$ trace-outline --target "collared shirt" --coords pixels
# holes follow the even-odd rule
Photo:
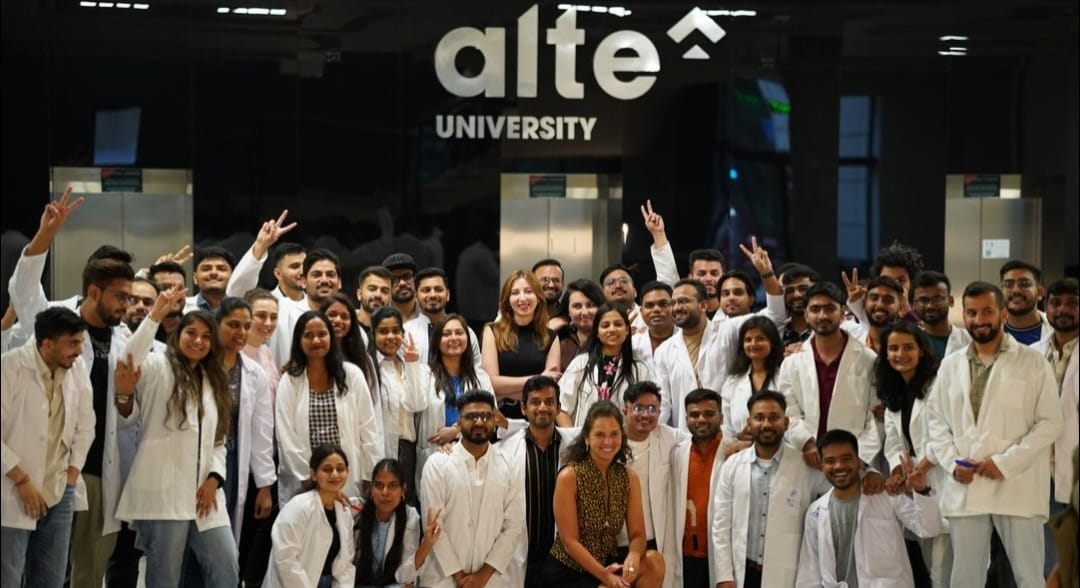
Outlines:
[[[456,452],[459,458],[465,466],[469,475],[470,482],[469,486],[472,528],[477,529],[482,507],[483,491],[487,476],[487,472],[492,452],[490,446],[483,456],[478,459],[473,456],[469,451],[464,448],[462,443],[456,443],[452,451]]]
[[[51,371],[38,351],[35,355],[37,367],[45,387],[46,397],[48,401],[48,430],[46,436],[46,459],[44,479],[40,490],[47,507],[55,506],[63,496],[66,483],[69,449],[62,440],[65,417],[65,408],[62,386],[67,370],[61,367]]]
[[[811,342],[819,390],[819,399],[820,415],[816,439],[822,438],[828,429],[828,419],[831,402],[841,360],[843,356],[843,351],[830,363],[826,363],[820,356],[816,346]],[[845,348],[847,343],[845,334]]]
[[[787,323],[781,327],[780,331],[782,343],[783,343],[785,347],[792,344],[806,341],[812,333],[812,330],[809,326],[801,332],[792,330],[790,318]]]
[[[979,357],[974,341],[969,345],[967,353],[971,375],[970,400],[974,419],[977,423],[986,387],[993,367],[997,359],[1008,347],[1009,339],[1004,336],[997,351],[988,363],[984,363]]]
[[[546,449],[542,449],[535,443],[531,431],[527,429],[525,433],[526,474],[525,482],[526,498],[526,520],[529,545],[528,561],[543,561],[547,556],[554,541],[555,529],[553,506],[554,491],[558,470],[558,464],[561,442],[561,437],[557,431],[553,431],[552,438]]]
[[[1077,347],[1080,337],[1075,337],[1063,345],[1060,354],[1053,340],[1050,341],[1046,357],[1052,368],[1058,384],[1059,392],[1063,384],[1065,374],[1072,355]]]
[[[714,461],[721,442],[719,434],[703,452],[693,442],[690,447],[687,486],[687,495],[683,544],[683,554],[687,557],[704,558],[708,557],[708,549],[711,533],[708,511],[710,500],[710,485]]]
[[[195,298],[195,303],[198,308],[210,312],[214,312],[215,308],[211,306],[209,302],[205,299],[201,293],[198,293]]]
[[[777,474],[783,451],[777,451],[773,458],[763,467],[760,458],[755,458],[751,465],[750,511],[748,519],[746,558],[759,563],[763,563],[769,506],[771,491]]]

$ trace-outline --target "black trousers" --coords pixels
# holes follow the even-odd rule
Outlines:
[[[683,584],[684,588],[712,588],[709,584],[709,567],[707,558],[692,557],[684,556],[682,560],[683,564]]]

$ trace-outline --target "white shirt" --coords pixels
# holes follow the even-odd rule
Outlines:
[[[316,588],[334,536],[318,491],[308,491],[298,495],[283,506],[271,530],[272,545],[271,560],[267,572],[265,585],[269,588]],[[340,542],[340,549],[332,564],[334,586],[349,587],[354,585],[355,570],[353,562],[354,549],[353,532],[353,518],[351,510],[335,501],[336,525]]]

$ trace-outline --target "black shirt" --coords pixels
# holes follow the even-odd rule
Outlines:
[[[336,526],[336,512],[334,507],[328,509],[324,509],[327,518],[332,530],[332,542],[323,566],[322,575],[332,575],[332,570],[334,561],[340,551],[341,545],[341,541],[338,530]]]
[[[90,376],[93,393],[92,404],[96,419],[95,426],[95,437],[88,451],[85,463],[82,471],[87,474],[101,476],[103,471],[103,463],[104,445],[106,438],[106,431],[107,411],[112,409],[108,402],[108,388],[111,375],[109,367],[109,359],[112,335],[111,327],[101,328],[87,325],[87,331],[94,353]]]
[[[541,562],[545,560],[554,542],[555,528],[553,502],[555,483],[558,472],[558,458],[560,451],[561,437],[557,431],[553,433],[553,438],[545,450],[541,450],[534,442],[530,430],[525,431],[526,473],[526,488],[527,530],[529,543],[528,562]]]

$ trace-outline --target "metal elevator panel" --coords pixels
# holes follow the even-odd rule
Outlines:
[[[52,169],[52,189],[54,201],[69,184],[73,189],[73,198],[82,197],[86,199],[83,205],[71,215],[55,239],[50,254],[51,298],[58,299],[82,293],[81,274],[89,255],[102,244],[111,244],[126,250],[135,257],[134,269],[147,268],[162,254],[176,251],[193,240],[193,203],[191,170],[142,170],[142,192],[102,192],[101,168],[58,168]],[[190,277],[190,261],[186,267]]]

